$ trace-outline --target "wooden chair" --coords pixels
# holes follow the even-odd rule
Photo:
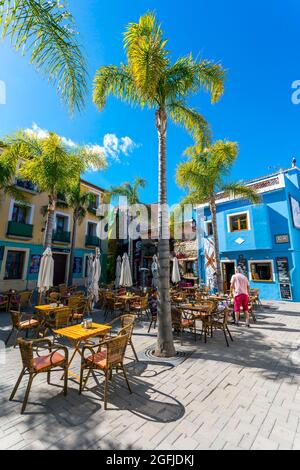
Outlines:
[[[188,329],[194,334],[195,342],[197,338],[196,321],[194,315],[185,311],[185,310],[178,307],[172,306],[171,308],[172,324],[173,329],[174,327],[174,332],[178,332],[180,335],[181,346],[183,341],[183,332]]]
[[[219,313],[217,315],[213,315],[211,318],[205,325],[206,328],[211,328],[214,330],[222,330],[224,334],[227,346],[229,348],[229,344],[226,333],[228,333],[229,337],[233,343],[233,339],[232,336],[228,327],[228,320],[229,310],[230,309],[226,308],[221,312],[217,312]]]
[[[83,300],[81,300],[78,304],[72,307],[71,308],[71,322],[74,323],[81,323],[87,310],[87,301]]]
[[[125,307],[123,302],[117,299],[113,296],[112,297],[108,296],[107,296],[105,300],[104,311],[104,319],[105,321],[109,313],[112,316],[120,314],[124,311]]]
[[[10,302],[10,308],[13,310],[18,310],[20,311],[25,309],[28,308],[32,309],[31,299],[33,291],[26,291],[16,294],[12,295]]]
[[[21,373],[11,394],[9,400],[12,401],[24,376],[29,374],[29,379],[21,411],[22,415],[26,408],[33,380],[39,373],[47,373],[47,381],[50,385],[51,371],[64,370],[64,386],[63,390],[66,397],[67,393],[68,369],[68,351],[66,347],[56,344],[54,347],[49,339],[42,339],[30,340],[19,339],[18,342],[22,359],[23,367]],[[47,351],[49,354],[40,355],[40,351]]]
[[[53,292],[55,291],[51,292],[46,296],[46,299],[47,303],[52,304],[50,303],[58,302],[60,300],[61,296],[62,295],[58,292]]]
[[[121,326],[121,330],[128,327],[128,344],[131,348],[135,357],[136,361],[138,361],[138,357],[134,346],[132,340],[134,325],[136,318],[136,316],[132,314],[125,314],[113,320],[108,324],[112,327],[115,323],[120,322]]]
[[[142,317],[145,312],[149,320],[149,311],[148,300],[148,296],[143,296],[136,300],[131,303],[130,304],[130,311],[135,314],[138,318]]]
[[[9,297],[7,295],[1,294],[0,295],[0,310],[4,310],[4,312],[7,312],[9,308]]]
[[[260,293],[258,288],[251,288],[250,291],[250,296],[251,302],[253,306],[258,306],[262,311],[262,306],[263,308],[260,298]]]
[[[87,384],[91,372],[96,379],[95,373],[96,371],[103,372],[105,377],[104,394],[104,409],[107,410],[108,388],[108,380],[112,378],[112,374],[113,370],[121,369],[122,371],[130,393],[132,393],[125,368],[124,363],[124,358],[129,338],[131,325],[128,325],[119,332],[118,336],[112,338],[92,347],[92,346],[87,345],[83,347],[82,354],[79,394],[81,394]],[[88,371],[86,378],[84,380],[84,371]]]
[[[67,327],[71,323],[72,313],[70,308],[68,306],[57,311],[50,312],[46,320],[45,319],[44,332],[44,337],[46,333],[46,332],[50,330],[51,334],[53,335],[54,339],[56,339],[56,335],[54,332],[54,330],[63,328]]]
[[[27,338],[30,330],[36,330],[39,326],[39,321],[35,319],[31,316],[25,315],[19,311],[10,310],[11,319],[12,323],[12,329],[9,334],[4,344],[7,345],[13,333],[16,332],[16,338],[14,343],[14,347],[16,346],[18,338],[22,332],[25,332]]]

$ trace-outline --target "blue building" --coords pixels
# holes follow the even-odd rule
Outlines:
[[[246,182],[246,185],[256,189],[261,195],[261,203],[254,205],[246,200],[230,198],[227,194],[221,193],[217,194],[217,218],[223,281],[225,291],[229,290],[230,280],[236,266],[241,266],[248,277],[252,288],[259,288],[261,299],[300,301],[300,170],[295,166],[297,162],[293,161],[293,166],[289,169],[279,171],[270,175]],[[209,284],[215,261],[212,233],[211,215],[208,204],[197,207],[197,215],[199,255],[199,277],[205,284]]]

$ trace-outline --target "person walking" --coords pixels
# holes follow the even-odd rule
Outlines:
[[[234,299],[234,303],[235,325],[239,326],[240,313],[240,309],[243,308],[244,313],[247,327],[250,327],[249,318],[249,301],[250,287],[248,279],[243,273],[243,268],[237,267],[234,274],[231,279],[230,292],[231,295]]]

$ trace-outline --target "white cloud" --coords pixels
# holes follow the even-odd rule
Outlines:
[[[105,155],[108,161],[110,160],[119,163],[123,163],[122,156],[128,157],[139,145],[134,142],[130,137],[126,136],[119,138],[116,134],[108,133],[104,135],[102,145],[96,144],[90,144],[86,145],[86,148],[93,153],[100,155]],[[24,131],[30,135],[34,135],[38,138],[44,138],[49,135],[49,131],[40,127],[34,122],[32,126]],[[62,140],[64,144],[70,147],[76,147],[77,143],[67,137],[61,136]]]

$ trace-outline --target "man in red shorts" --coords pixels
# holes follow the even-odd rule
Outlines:
[[[247,327],[250,327],[248,309],[250,288],[248,278],[242,273],[242,269],[240,267],[236,267],[235,273],[232,277],[231,282],[231,288],[230,290],[231,294],[234,298],[234,308],[236,325],[239,326],[240,313],[240,309],[243,308],[244,313]]]

